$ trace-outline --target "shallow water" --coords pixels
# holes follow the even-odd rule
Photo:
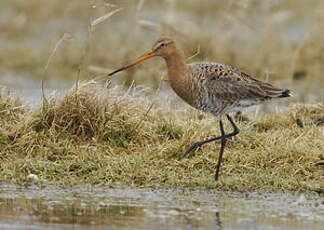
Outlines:
[[[324,199],[314,195],[310,196],[301,194],[297,195],[284,193],[268,194],[260,193],[226,193],[213,190],[189,190],[133,189],[129,188],[123,189],[115,189],[104,187],[74,187],[66,188],[54,187],[38,188],[37,186],[23,187],[12,185],[0,185],[0,229],[109,229],[194,229],[269,229],[273,230],[280,229],[294,230],[311,229],[321,229],[324,222]]]

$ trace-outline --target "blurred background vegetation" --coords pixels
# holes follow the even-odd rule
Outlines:
[[[181,44],[190,62],[208,60],[232,65],[260,79],[291,88],[294,92],[296,101],[317,101],[323,98],[324,44],[322,33],[324,26],[324,0],[205,0],[111,0],[71,1],[55,0],[48,1],[32,0],[5,0],[0,2],[1,13],[0,18],[0,84],[15,84],[30,79],[37,82],[43,79],[54,81],[74,81],[78,78],[89,79],[102,75],[150,49],[155,40],[162,36],[173,37]],[[156,59],[121,74],[117,81],[121,84],[129,85],[134,81],[136,85],[143,84],[157,89],[165,77],[165,67],[163,61]],[[92,27],[91,22],[119,8],[123,9],[102,22]],[[46,68],[50,56],[50,62]]]

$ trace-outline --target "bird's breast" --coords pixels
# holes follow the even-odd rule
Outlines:
[[[171,87],[178,96],[183,100],[192,106],[194,106],[195,99],[194,94],[195,96],[194,89],[192,83],[189,79],[184,79],[186,78],[185,76],[183,77],[172,78],[171,77],[170,82]]]

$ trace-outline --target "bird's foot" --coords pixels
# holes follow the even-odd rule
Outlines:
[[[203,143],[201,142],[196,142],[186,149],[180,157],[180,159],[186,158],[188,157],[192,157],[197,149],[203,145]]]

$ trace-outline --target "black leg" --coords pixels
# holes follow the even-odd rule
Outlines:
[[[228,120],[229,120],[233,128],[233,132],[227,135],[229,135],[229,137],[237,135],[240,131],[236,124],[235,123],[230,115],[226,115]]]
[[[222,160],[223,154],[227,140],[227,139],[223,125],[222,119],[221,121],[220,119],[219,123],[221,134],[221,147],[219,153],[218,162],[216,166],[215,176],[215,180],[218,180],[219,172],[220,172],[220,168]]]
[[[181,157],[182,158],[191,157],[198,148],[207,143],[208,143],[221,139],[221,137],[214,137],[206,140],[193,143],[190,147],[188,147]]]
[[[230,122],[233,128],[233,132],[229,134],[226,135],[225,132],[222,121],[220,119],[220,123],[221,137],[224,137],[222,138],[221,139],[221,146],[219,154],[218,162],[216,166],[215,177],[214,177],[217,182],[220,172],[220,168],[222,160],[223,154],[227,140],[227,138],[237,135],[239,133],[239,129],[236,125],[231,117],[232,116],[227,115],[227,118]]]
[[[194,154],[195,150],[196,150],[203,145],[207,143],[213,142],[214,141],[219,140],[223,138],[223,136],[217,136],[219,137],[214,137],[209,139],[197,142],[193,144],[188,148],[186,150],[181,157],[181,158],[190,157]],[[228,115],[227,114],[227,118],[230,122],[233,128],[233,132],[225,135],[226,138],[234,136],[238,134],[239,133],[239,129],[234,122],[232,118]]]

